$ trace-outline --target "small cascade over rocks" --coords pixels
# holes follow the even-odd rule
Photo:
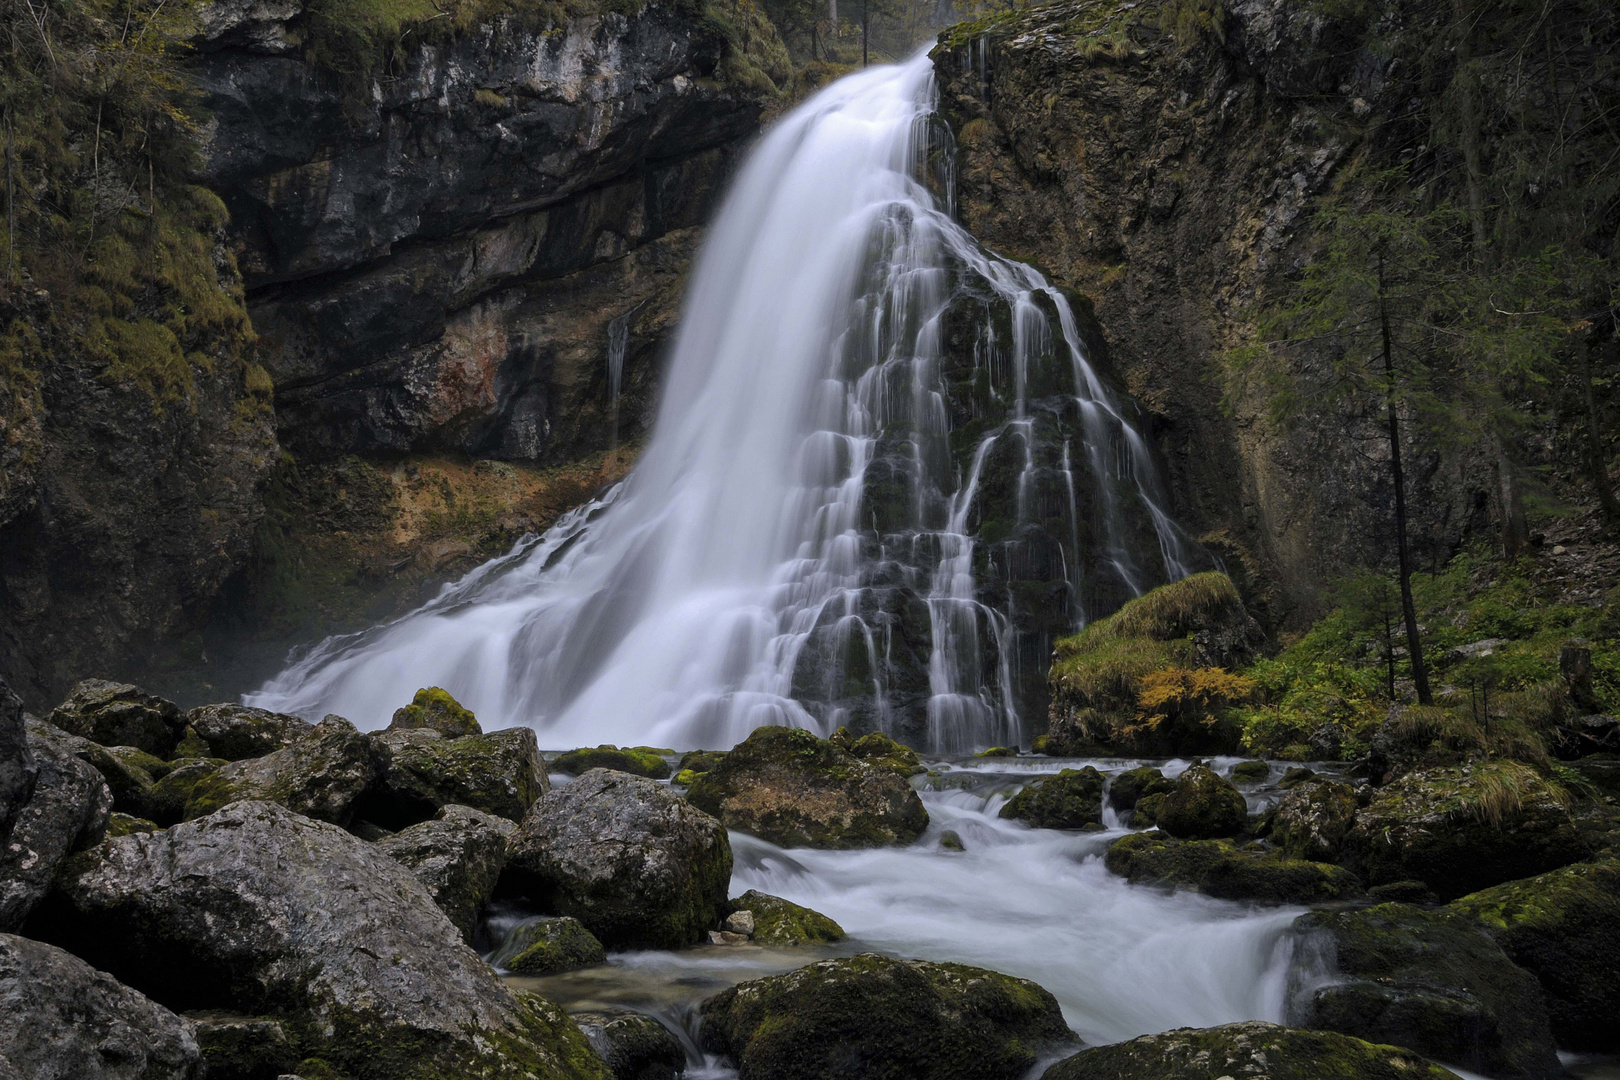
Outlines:
[[[315,718],[330,711],[379,727],[404,688],[440,684],[493,724],[531,724],[549,746],[616,742],[678,747],[731,747],[758,726],[876,729],[939,753],[1027,742],[1045,703],[1044,673],[1053,639],[1152,587],[1207,563],[1170,517],[1148,445],[1128,404],[1109,392],[1087,359],[1074,306],[1035,269],[988,252],[952,220],[954,149],[948,127],[935,115],[932,65],[922,54],[903,65],[866,70],[829,86],[781,121],[753,151],[715,222],[694,276],[654,433],[635,472],[617,489],[453,585],[417,612],[378,629],[321,642],[248,700],[254,705]]]

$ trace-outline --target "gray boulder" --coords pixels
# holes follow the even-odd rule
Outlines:
[[[225,703],[197,707],[186,714],[186,721],[208,745],[210,755],[232,761],[263,756],[290,746],[311,732],[314,726],[299,717],[236,704]]]
[[[1358,804],[1355,791],[1349,784],[1335,781],[1317,780],[1291,787],[1278,799],[1272,825],[1272,839],[1291,857],[1330,862],[1336,859],[1354,822]]]
[[[0,844],[5,843],[15,817],[32,790],[35,768],[28,744],[22,702],[5,681],[0,678]]]
[[[615,1080],[674,1080],[685,1071],[686,1055],[681,1043],[664,1025],[652,1017],[629,1010],[618,1009],[575,1013],[571,1017],[580,1027],[593,1048],[604,1061]]]
[[[371,742],[342,717],[329,715],[303,738],[289,746],[260,758],[233,762],[195,781],[183,815],[188,819],[202,817],[238,800],[260,800],[274,802],[305,816],[345,826],[353,817],[356,804],[378,777],[379,763]]]
[[[600,1078],[603,1070],[576,1027],[551,1003],[511,992],[469,947],[411,872],[361,839],[267,801],[244,801],[161,833],[124,836],[77,856],[63,869],[41,933],[71,945],[84,957],[174,1008],[222,1008],[281,1020],[300,1058],[318,1057],[359,1080],[435,1080],[448,1074],[512,1080],[534,1076]]]
[[[9,1063],[15,1076],[32,1080],[203,1080],[203,1059],[189,1022],[58,947],[0,933],[0,1062]],[[0,1063],[0,1078],[8,1074]]]
[[[396,829],[432,818],[443,806],[454,804],[464,805],[516,822],[551,788],[534,733],[530,728],[513,728],[449,739],[430,727],[383,731],[369,737],[379,762],[380,776],[359,815],[379,825]]]
[[[509,821],[465,806],[451,805],[441,810],[436,820],[412,826],[377,842],[376,848],[412,870],[470,945],[481,913],[497,884],[506,861],[507,841],[517,828]]]
[[[94,679],[79,682],[65,701],[46,718],[55,727],[104,746],[132,746],[159,757],[169,756],[182,736],[187,721],[174,703],[145,692],[133,685]]]
[[[106,830],[111,811],[112,797],[100,773],[59,746],[46,725],[31,720],[28,725],[28,742],[35,769],[33,789],[27,801],[18,810],[9,836],[0,852],[0,932],[18,929],[35,905],[46,895],[57,867],[72,852],[99,841]]]
[[[608,769],[593,769],[536,802],[509,845],[506,887],[526,894],[544,910],[575,917],[609,948],[681,948],[698,942],[725,914],[733,856],[724,826],[656,781]]]

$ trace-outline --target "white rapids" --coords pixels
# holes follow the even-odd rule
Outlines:
[[[1015,701],[1009,655],[1037,648],[1015,642],[1010,599],[995,607],[981,599],[970,520],[989,451],[1017,453],[1015,525],[1031,520],[1045,475],[1068,490],[1044,499],[1067,523],[1053,529],[1072,624],[1084,620],[1083,589],[1098,589],[1114,602],[1187,573],[1196,554],[1166,511],[1147,444],[1087,363],[1069,304],[1036,270],[989,253],[950,218],[949,137],[933,114],[932,66],[922,54],[906,64],[861,71],[826,88],[771,129],[751,153],[715,221],[693,278],[652,437],[631,477],[614,492],[451,586],[420,610],[381,628],[321,642],[246,701],[311,718],[334,712],[375,729],[419,686],[443,685],[491,725],[530,724],[548,746],[618,743],[691,748],[732,746],[761,724],[788,724],[830,733],[848,708],[816,703],[796,665],[818,627],[840,657],[859,651],[873,725],[894,731],[883,673],[896,620],[872,608],[893,578],[925,600],[920,691],[909,690],[915,741],[944,754],[1029,740]],[[953,464],[940,338],[965,283],[1006,316],[973,347],[974,371],[1006,417]],[[1070,389],[1061,464],[1042,471],[1033,449],[1038,422],[1025,406],[1036,365],[1059,365]],[[880,532],[866,497],[867,469],[881,446],[900,446],[912,475],[903,532]],[[835,661],[823,683],[843,680]]]

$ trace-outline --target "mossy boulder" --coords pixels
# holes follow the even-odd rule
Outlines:
[[[866,848],[913,842],[927,828],[928,816],[920,798],[905,777],[888,768],[872,765],[805,730],[782,727],[761,727],[710,771],[699,776],[687,795],[692,804],[719,818],[727,826],[787,847]]]
[[[208,744],[208,756],[234,761],[263,756],[290,746],[310,733],[314,726],[299,717],[232,703],[203,705],[186,713],[187,725]]]
[[[1008,801],[998,813],[1001,818],[1021,821],[1038,828],[1063,829],[1078,829],[1101,822],[1104,777],[1094,768],[1087,766],[1082,769],[1063,769],[1054,776],[1043,777],[1027,784]]]
[[[622,749],[609,743],[595,748],[579,748],[560,755],[552,764],[557,771],[577,776],[594,768],[606,768],[658,780],[670,778],[673,770],[663,757],[649,749],[638,747]]]
[[[911,776],[925,771],[915,751],[881,732],[871,732],[857,738],[851,737],[846,728],[839,728],[830,741],[866,763],[892,771],[903,776]]]
[[[1140,1037],[1126,1042],[1087,1049],[1048,1068],[1041,1080],[1222,1080],[1252,1077],[1267,1080],[1458,1080],[1456,1075],[1400,1047],[1374,1044],[1338,1033],[1295,1029],[1257,1021],[1203,1029],[1184,1028]]]
[[[1233,767],[1230,773],[1230,778],[1234,783],[1253,784],[1260,784],[1265,782],[1269,777],[1272,771],[1269,763],[1259,760],[1241,761]]]
[[[186,809],[195,793],[196,785],[228,763],[221,758],[178,759],[153,786],[147,796],[147,816],[165,827],[186,819]]]
[[[516,822],[521,821],[530,807],[551,788],[533,729],[513,728],[450,739],[429,728],[381,732],[369,737],[379,758],[379,776],[359,811],[359,816],[389,829],[402,828],[434,817],[445,806],[453,804],[468,806]]]
[[[204,817],[238,800],[273,801],[305,816],[343,826],[351,822],[357,802],[370,790],[381,769],[371,742],[342,717],[329,715],[303,738],[285,748],[259,758],[233,762],[196,779],[184,808],[185,819]]]
[[[173,703],[144,691],[134,685],[89,678],[77,684],[63,703],[56,707],[46,719],[53,726],[103,746],[131,746],[159,757],[167,757],[174,749],[186,727],[185,717]]]
[[[1159,769],[1149,766],[1142,766],[1123,772],[1112,778],[1108,790],[1108,804],[1119,811],[1132,811],[1144,796],[1156,794],[1166,794],[1174,789],[1174,782],[1166,778]]]
[[[682,948],[696,943],[722,919],[732,868],[732,851],[721,823],[656,781],[612,770],[594,769],[544,796],[533,806],[509,844],[507,870],[501,890],[528,897],[538,910],[577,918],[609,948]]]
[[[846,934],[840,925],[830,918],[813,910],[772,895],[751,889],[728,903],[729,911],[748,911],[754,918],[753,942],[760,945],[793,947],[835,943],[846,939]]]
[[[279,1076],[291,1074],[298,1063],[298,1058],[283,1024],[273,1017],[251,1016],[209,1010],[188,1013],[186,1018],[191,1024],[207,1067],[207,1080],[276,1080]]]
[[[1195,764],[1182,773],[1156,816],[1159,828],[1176,837],[1184,839],[1204,839],[1233,836],[1245,830],[1248,823],[1246,803],[1241,793],[1230,783],[1206,765]]]
[[[1301,766],[1296,766],[1288,768],[1278,783],[1279,788],[1286,791],[1300,784],[1316,778],[1318,774],[1310,768]]]
[[[686,1071],[686,1052],[680,1040],[655,1018],[626,1009],[575,1012],[571,1016],[616,1080],[674,1080]]]
[[[939,964],[864,954],[811,964],[785,974],[743,983],[703,1002],[701,1035],[706,1048],[732,1057],[741,1080],[890,1080],[1016,1080],[1034,1065],[1041,1048],[1073,1039],[1053,996],[1033,982],[959,964]]]
[[[540,976],[569,971],[604,962],[606,955],[603,944],[576,919],[565,917],[537,917],[523,921],[511,930],[490,958],[490,963],[498,969],[519,975]]]
[[[1600,861],[1574,864],[1531,878],[1503,883],[1453,901],[1450,909],[1473,920],[1494,939],[1513,962],[1532,973],[1541,983],[1554,1033],[1561,1046],[1576,1050],[1606,1052],[1620,1051],[1620,860],[1610,857]]]
[[[1130,814],[1129,823],[1132,827],[1143,829],[1155,828],[1158,823],[1158,818],[1168,797],[1168,792],[1157,792],[1140,797]]]
[[[389,730],[407,730],[430,729],[449,739],[482,734],[482,730],[473,713],[461,705],[450,693],[439,687],[429,687],[417,690],[410,704],[395,711],[389,725]]]
[[[104,837],[109,839],[136,833],[147,833],[159,831],[160,827],[156,822],[119,812],[115,812],[110,815]]]
[[[1472,920],[1454,913],[1391,903],[1360,910],[1310,913],[1294,924],[1327,967],[1343,979],[1314,990],[1303,1026],[1336,1031],[1372,1041],[1396,1043],[1426,1055],[1498,1077],[1550,1079],[1562,1075],[1545,1005],[1535,976],[1516,966]]]
[[[1350,785],[1341,782],[1318,780],[1293,786],[1278,799],[1272,816],[1271,837],[1288,855],[1298,858],[1325,861],[1336,860],[1353,823],[1357,810],[1356,792]]]
[[[725,758],[727,751],[700,750],[688,752],[682,755],[678,767],[679,771],[696,774],[710,771]]]
[[[1506,881],[1535,875],[1584,858],[1586,854],[1562,796],[1530,768],[1507,760],[1410,772],[1379,790],[1368,805],[1360,809],[1343,843],[1343,861],[1359,870],[1369,885],[1421,879],[1446,901]]]
[[[466,806],[450,805],[443,808],[435,820],[414,825],[376,842],[378,849],[413,871],[467,942],[471,945],[480,915],[493,894],[505,865],[508,840],[517,827],[509,821]]]
[[[441,1080],[454,1076],[525,1080],[538,1076],[572,1080],[606,1080],[605,1070],[577,1028],[553,1004],[513,993],[469,947],[410,870],[344,830],[263,801],[240,801],[212,815],[158,833],[126,836],[76,855],[57,877],[56,891],[39,931],[48,939],[71,943],[80,955],[132,987],[179,1008],[208,1007],[280,1020],[299,1058],[320,1058],[354,1080]]]
[[[1314,903],[1355,899],[1362,894],[1361,884],[1350,871],[1335,865],[1292,858],[1259,843],[1241,847],[1228,840],[1180,841],[1157,831],[1128,835],[1113,843],[1104,858],[1108,869],[1135,884],[1190,888],[1217,898],[1292,903]]]

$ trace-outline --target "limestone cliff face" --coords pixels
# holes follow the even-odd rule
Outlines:
[[[384,73],[361,78],[334,75],[306,61],[297,43],[305,22],[301,3],[217,6],[198,68],[210,113],[207,179],[227,202],[255,325],[266,342],[283,442],[299,456],[448,450],[486,457],[559,463],[605,447],[613,439],[608,323],[624,326],[619,435],[636,435],[650,402],[657,339],[671,321],[695,237],[741,145],[756,131],[770,85],[727,78],[727,42],[709,21],[656,2],[634,15],[589,15],[548,31],[502,19],[445,41],[402,50]]]
[[[960,149],[960,214],[986,245],[1041,266],[1061,284],[1093,297],[1114,370],[1149,414],[1173,490],[1177,513],[1216,551],[1273,623],[1311,612],[1325,580],[1393,551],[1387,457],[1380,414],[1309,413],[1283,433],[1264,424],[1265,402],[1257,396],[1224,408],[1220,357],[1245,337],[1254,303],[1296,267],[1309,243],[1309,204],[1367,144],[1368,116],[1401,116],[1400,89],[1385,60],[1346,42],[1335,23],[1282,0],[1242,0],[1228,6],[1220,34],[1175,37],[1160,29],[1163,4],[1057,3],[956,33],[934,51],[943,111],[956,131]],[[1408,463],[1414,542],[1426,562],[1487,525],[1493,510],[1489,463],[1475,450]]]

